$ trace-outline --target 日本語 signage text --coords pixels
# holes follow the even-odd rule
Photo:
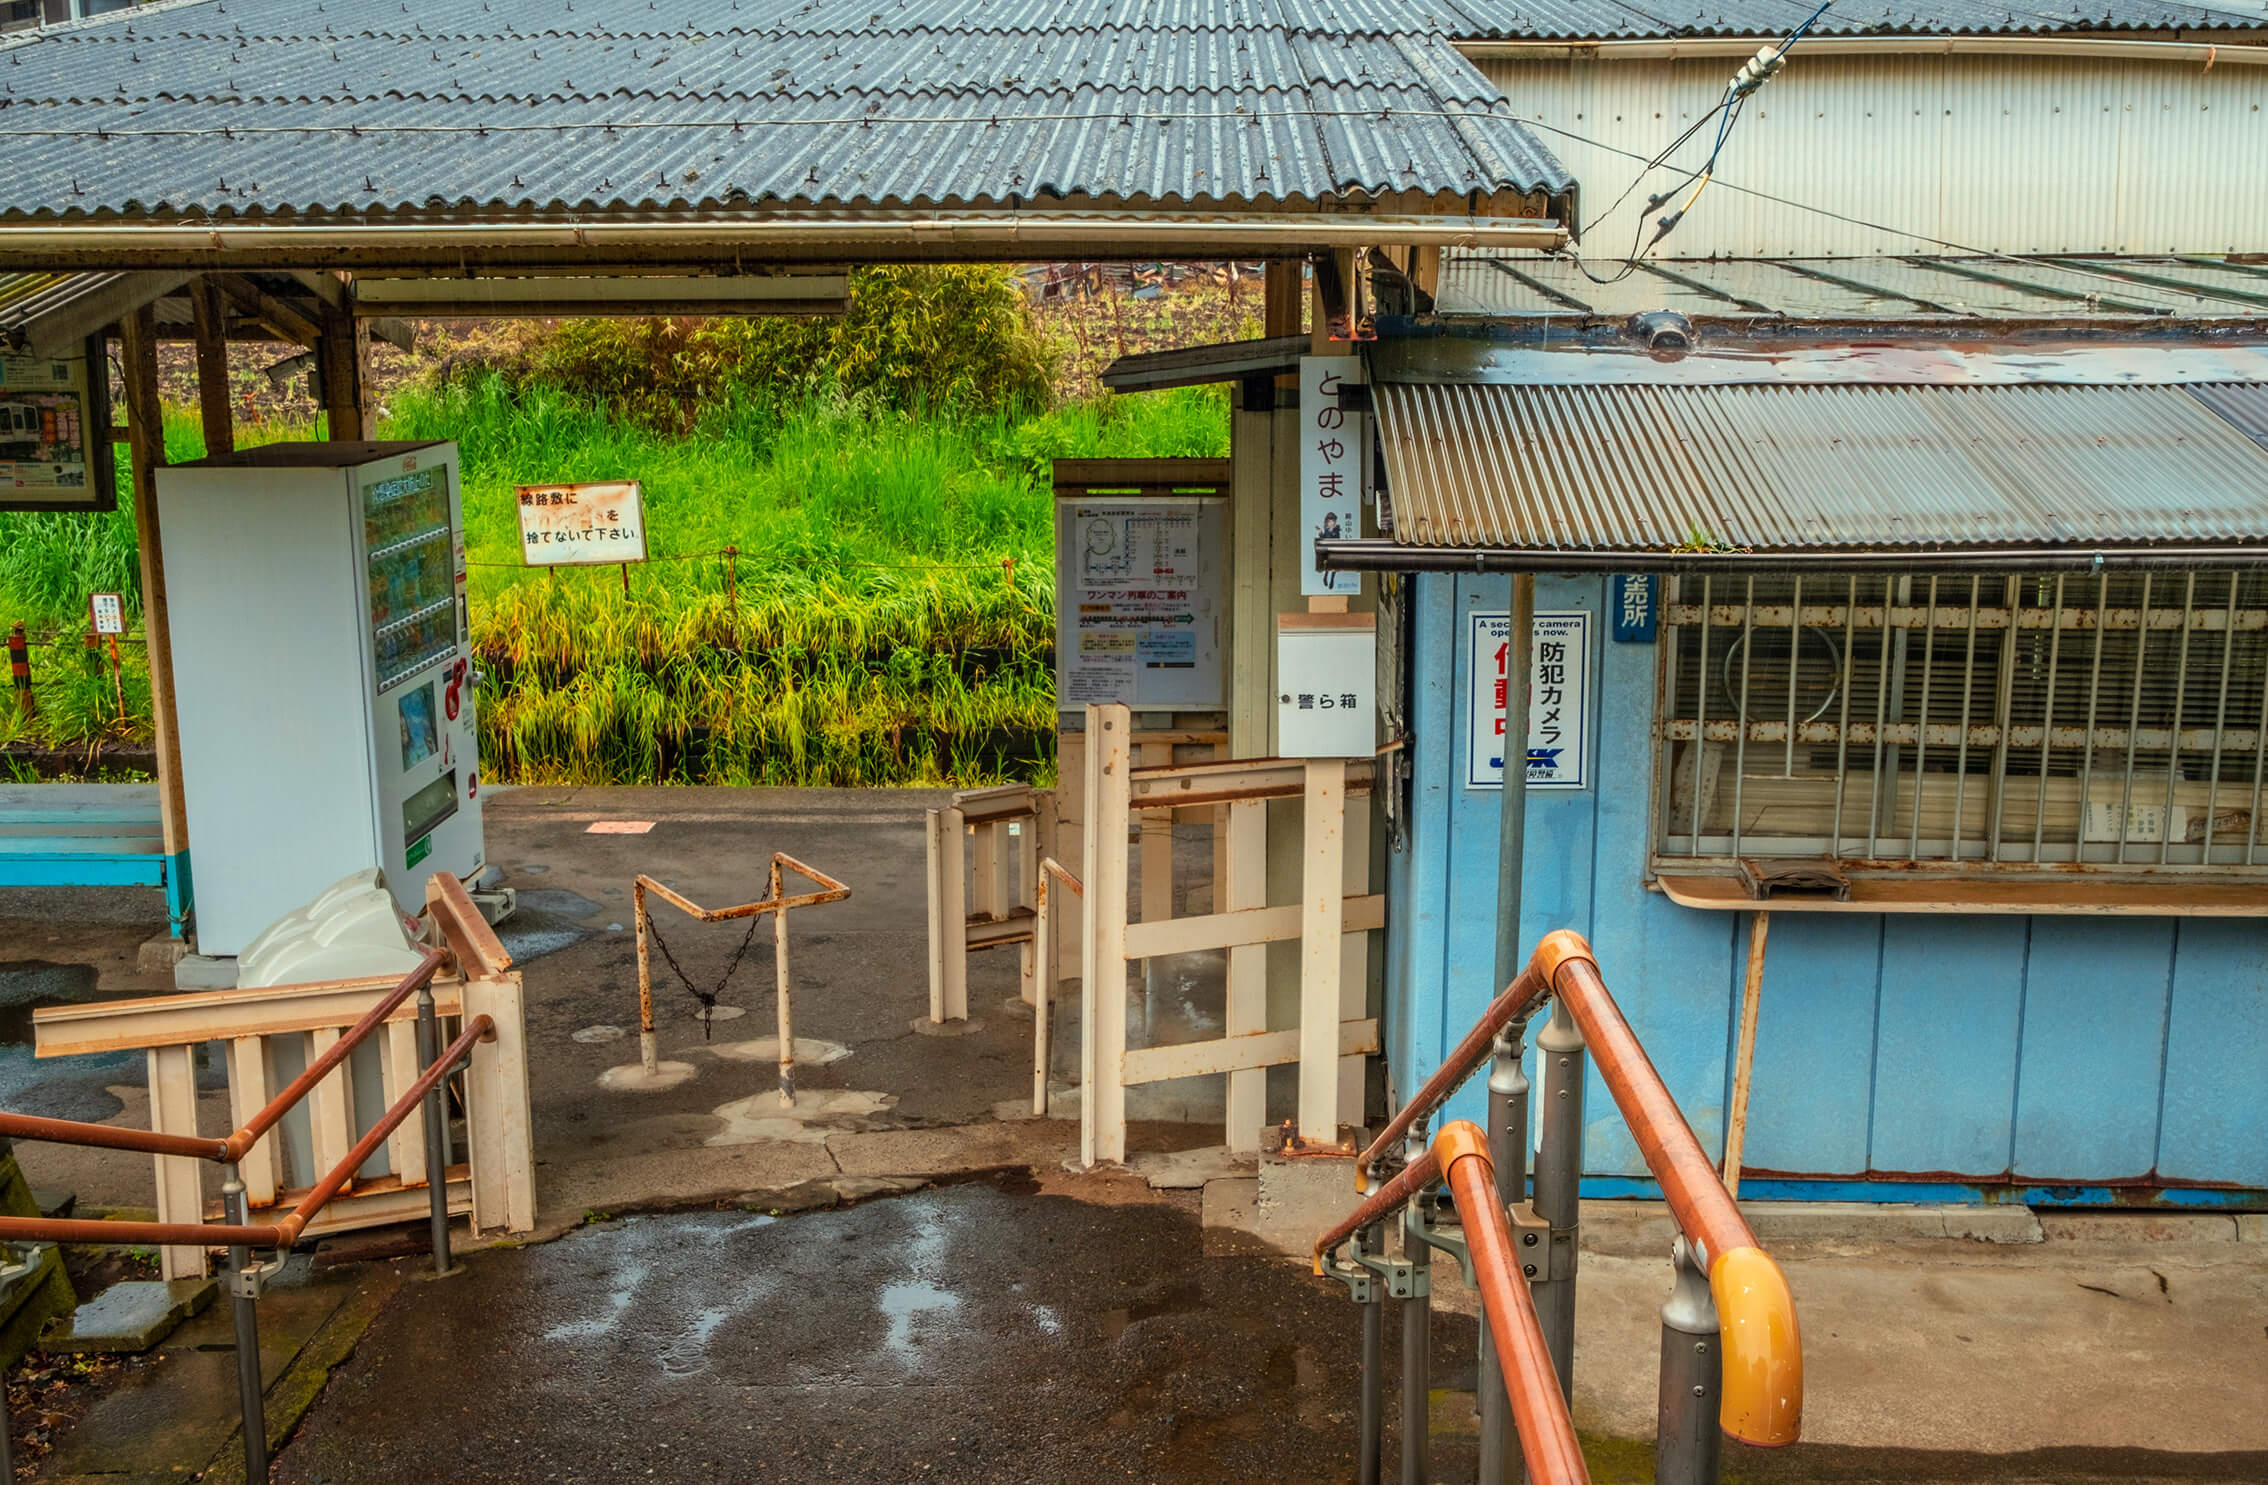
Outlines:
[[[1315,565],[1314,542],[1362,536],[1362,461],[1365,445],[1362,413],[1341,407],[1340,388],[1361,382],[1361,363],[1356,357],[1303,357],[1300,362],[1301,506],[1306,548],[1300,561],[1302,596],[1359,592],[1361,573],[1318,571]]]
[[[524,561],[529,565],[643,562],[647,557],[641,486],[635,480],[516,487]]]
[[[1536,612],[1533,635],[1526,787],[1572,790],[1589,787],[1591,613],[1577,610]],[[1466,786],[1474,788],[1501,788],[1503,779],[1510,628],[1508,613],[1472,613],[1468,649],[1470,689]]]

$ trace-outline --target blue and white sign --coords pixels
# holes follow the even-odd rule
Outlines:
[[[1651,644],[1656,640],[1658,579],[1652,575],[1615,574],[1611,577],[1610,596],[1611,638],[1614,642]]]
[[[1526,786],[1531,789],[1581,790],[1589,786],[1588,762],[1591,750],[1589,687],[1592,614],[1587,610],[1537,612],[1534,617]],[[1510,625],[1508,612],[1471,614],[1468,663],[1470,690],[1466,787],[1502,788]]]

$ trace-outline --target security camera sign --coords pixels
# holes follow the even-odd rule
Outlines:
[[[1526,788],[1580,790],[1589,787],[1591,614],[1586,610],[1535,612],[1530,677]],[[1506,743],[1510,614],[1502,612],[1471,614],[1468,647],[1470,698],[1466,787],[1502,788]]]
[[[636,480],[517,486],[523,558],[527,565],[613,564],[645,561],[647,557],[641,486]]]

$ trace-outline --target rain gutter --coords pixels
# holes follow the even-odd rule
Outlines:
[[[1470,573],[1664,573],[1710,575],[1788,571],[1807,572],[1944,573],[1953,571],[2083,573],[2145,569],[2268,566],[2268,542],[2167,546],[2028,546],[1977,548],[1782,549],[1763,551],[1570,550],[1533,547],[1467,547],[1420,545],[1373,539],[1318,540],[1316,561],[1320,570]]]
[[[2255,41],[2225,43],[2165,42],[2059,37],[1957,36],[1868,37],[1805,37],[1801,58],[1954,55],[2001,57],[2063,57],[2094,61],[2130,61],[2193,64],[2209,69],[2215,66],[2268,66],[2268,45]],[[1578,40],[1474,40],[1453,42],[1456,50],[1473,62],[1574,60],[1635,61],[1748,58],[1763,46],[1778,45],[1779,37]]]
[[[1394,245],[1548,251],[1567,243],[1566,227],[1551,219],[1371,214],[1356,212],[1182,214],[1130,212],[949,214],[860,217],[705,218],[664,221],[463,220],[317,223],[294,217],[204,223],[32,223],[0,225],[0,268],[171,268],[197,272],[230,267],[272,269],[280,264],[344,268],[426,267],[461,273],[473,267],[580,266],[622,262],[735,260],[744,253],[775,261],[1002,260],[1131,257],[1301,256],[1316,251]]]

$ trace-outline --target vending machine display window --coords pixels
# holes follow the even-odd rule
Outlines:
[[[454,650],[458,641],[458,620],[452,556],[452,527],[448,482],[442,466],[432,466],[367,483],[362,490],[369,602],[378,688],[381,692]]]

